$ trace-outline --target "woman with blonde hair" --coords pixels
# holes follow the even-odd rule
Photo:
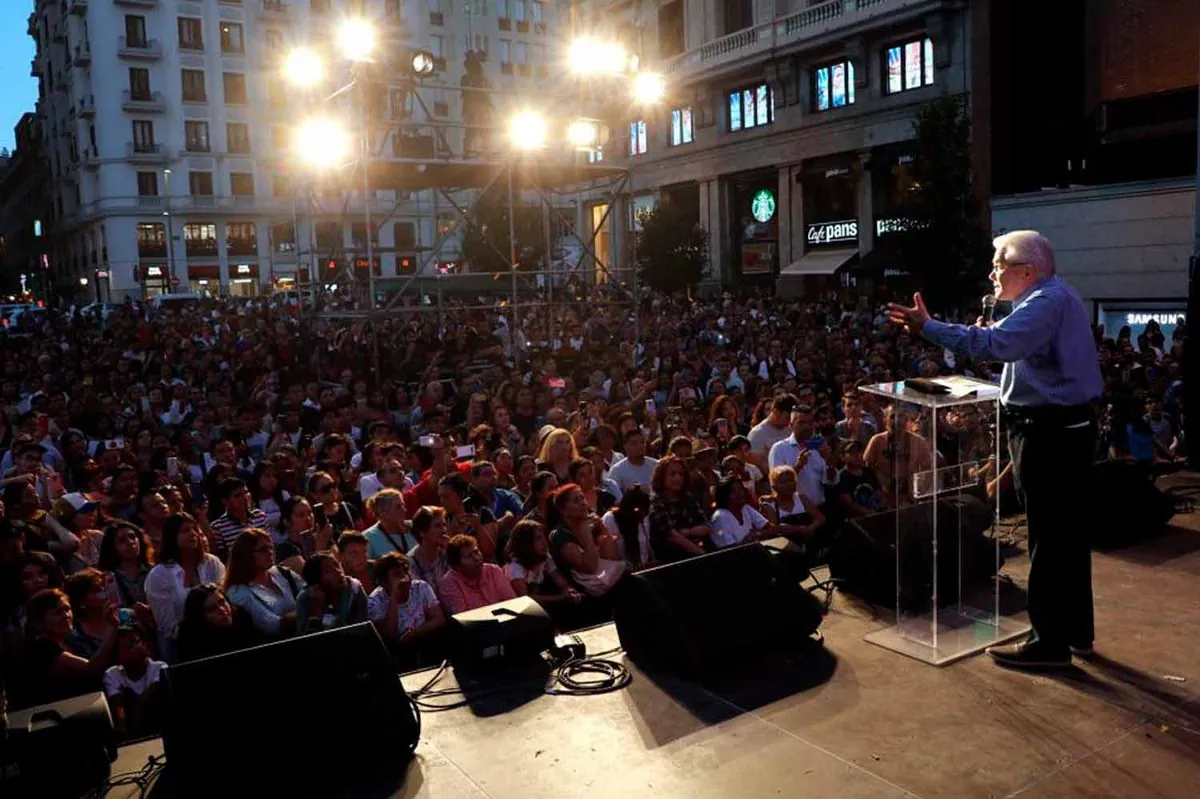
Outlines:
[[[539,469],[553,472],[561,484],[570,481],[570,467],[572,462],[579,457],[575,441],[570,432],[564,429],[559,428],[551,431],[544,437],[537,455]]]

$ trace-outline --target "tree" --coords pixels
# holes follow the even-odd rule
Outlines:
[[[678,203],[662,203],[654,209],[639,215],[641,230],[636,235],[638,277],[650,288],[667,292],[690,291],[703,279],[709,258],[709,233]]]
[[[910,224],[898,238],[899,251],[931,307],[944,308],[980,293],[990,257],[989,236],[980,223],[973,188],[970,145],[970,120],[962,97],[945,97],[931,102],[920,110],[915,124],[914,159],[910,167],[911,184],[900,205],[900,213]]]
[[[471,271],[477,273],[501,273],[507,275],[510,270],[509,206],[506,181],[498,180],[480,197],[467,212],[472,224],[464,225],[463,246],[464,257]],[[540,207],[520,204],[518,189],[514,189],[514,227],[518,268],[524,270],[536,269],[542,262],[545,252],[545,237]]]

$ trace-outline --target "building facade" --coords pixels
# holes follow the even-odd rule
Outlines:
[[[357,280],[370,266],[380,278],[432,267],[430,246],[455,218],[454,210],[429,191],[412,192],[374,179],[365,199],[360,173],[348,168],[320,179],[299,168],[290,145],[297,122],[316,113],[334,115],[357,134],[366,127],[373,166],[405,154],[399,124],[419,121],[462,122],[461,84],[467,52],[474,52],[491,84],[531,92],[548,77],[548,56],[558,5],[532,0],[454,2],[441,0],[39,0],[27,26],[38,47],[30,71],[41,80],[38,114],[49,172],[48,262],[59,290],[81,294],[83,278],[106,300],[168,292],[206,292],[248,296],[300,283],[330,280],[337,259],[350,260]],[[335,25],[348,14],[374,20],[381,42],[369,92],[348,92],[332,103],[321,98],[351,80],[348,65],[333,70],[327,85],[306,93],[287,86],[279,71],[286,53],[300,45],[332,53]],[[420,92],[423,104],[409,90],[385,89],[414,46],[432,51],[439,71]],[[376,257],[371,266],[365,260],[369,210]],[[437,258],[455,258],[454,244],[440,249]],[[452,159],[450,150],[429,156]]]
[[[972,41],[968,4],[941,0],[829,0],[817,3],[756,0],[627,0],[598,4],[598,17],[668,80],[668,98],[661,107],[628,120],[612,155],[628,159],[634,194],[612,219],[612,258],[626,256],[637,210],[667,199],[689,206],[710,235],[709,281],[714,284],[777,283],[781,291],[820,289],[849,281],[851,269],[905,223],[896,211],[905,186],[916,117],[921,106],[944,96],[970,97]],[[602,217],[594,208],[583,210],[583,218],[595,223]]]
[[[1035,29],[1021,24],[1041,6],[1025,0],[990,3],[991,77],[991,222],[994,232],[1031,227],[1047,235],[1056,247],[1059,271],[1092,304],[1096,319],[1112,337],[1127,323],[1137,332],[1152,317],[1168,332],[1186,307],[1189,258],[1192,254],[1196,206],[1198,87],[1200,80],[1200,5],[1188,0],[1064,0],[1060,15],[1043,17]],[[1040,53],[1036,66],[1002,42],[1011,42],[1019,31],[1028,50]]]
[[[42,156],[42,136],[39,121],[35,113],[25,113],[14,128],[16,149],[8,158],[0,162],[0,293],[11,295],[19,291],[23,284],[30,293],[45,292],[49,281],[48,259],[44,259],[44,221],[47,217],[45,161]]]

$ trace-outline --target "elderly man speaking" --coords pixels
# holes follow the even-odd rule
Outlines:
[[[1009,423],[1009,441],[1014,483],[1027,512],[1031,566],[1028,585],[1029,614],[1033,632],[1026,641],[1015,645],[991,647],[987,652],[1000,664],[1015,668],[1038,669],[1070,666],[1072,653],[1085,657],[1091,654],[1094,632],[1089,541],[1078,511],[1085,503],[1087,471],[1095,455],[1097,423],[1092,401],[1102,393],[1102,380],[1089,315],[1079,295],[1055,275],[1055,254],[1048,240],[1034,231],[1015,231],[996,238],[991,279],[997,299],[1013,302],[1011,314],[992,325],[981,319],[975,327],[932,320],[919,293],[914,295],[914,307],[889,305],[889,318],[938,345],[980,360],[1002,361],[1001,398]]]

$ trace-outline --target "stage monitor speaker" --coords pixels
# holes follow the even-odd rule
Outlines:
[[[297,789],[308,795],[327,779],[338,780],[349,765],[394,763],[415,751],[420,727],[385,646],[372,624],[364,623],[299,637],[219,656],[175,665],[164,671],[169,697],[162,741],[171,783],[181,794],[212,796],[264,790],[275,796]]]
[[[454,664],[456,669],[490,667],[497,664],[532,660],[554,645],[555,624],[542,606],[530,597],[524,596],[456,614],[452,618],[455,636],[455,651]]]
[[[11,712],[8,719],[7,743],[0,741],[0,782],[13,797],[75,797],[92,794],[109,776],[111,763],[117,756],[116,736],[107,700],[101,692],[90,694]],[[2,775],[8,761],[16,765],[16,775],[7,780]]]
[[[897,534],[903,561],[898,565],[902,579],[900,604],[903,609],[914,612],[926,610],[932,600],[933,572],[933,513],[938,513],[938,578],[941,585],[958,585],[960,561],[959,546],[963,549],[961,562],[964,587],[979,585],[995,577],[997,565],[994,542],[982,534],[990,525],[989,508],[973,497],[957,497],[952,500],[929,501],[848,520],[828,553],[829,572],[841,589],[883,606],[894,607],[897,601]]]
[[[709,669],[771,650],[800,644],[817,630],[822,620],[822,606],[777,559],[759,544],[747,544],[628,575],[613,591],[615,621],[621,645],[632,660],[646,670],[690,676],[701,674]]]

